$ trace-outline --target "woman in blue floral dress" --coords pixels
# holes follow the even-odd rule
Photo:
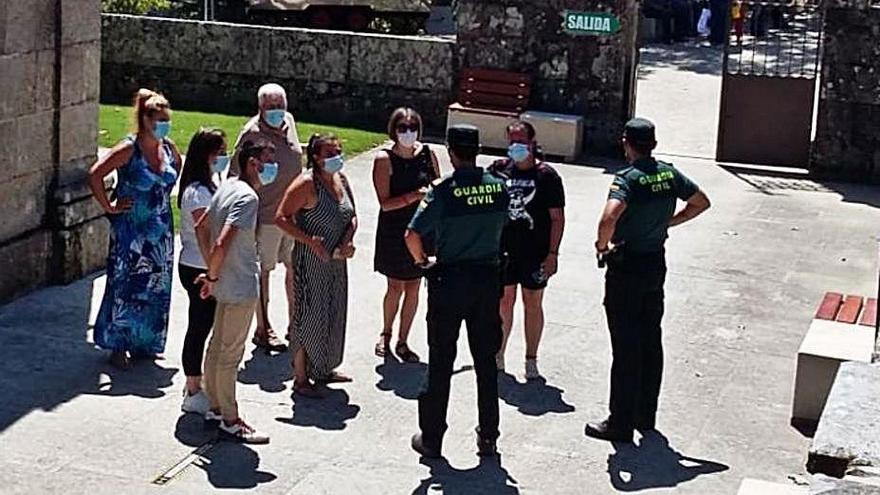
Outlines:
[[[156,356],[164,352],[167,331],[173,268],[174,244],[170,194],[177,180],[180,155],[173,143],[167,138],[170,128],[170,108],[167,100],[160,94],[143,89],[136,94],[134,103],[138,134],[125,139],[94,165],[90,171],[89,184],[96,199],[107,213],[111,226],[106,288],[94,329],[94,344],[111,351],[111,364],[124,369],[129,368],[131,358]],[[114,170],[119,174],[114,192],[109,198],[104,187],[104,178]]]

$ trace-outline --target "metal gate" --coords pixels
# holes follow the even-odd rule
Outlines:
[[[741,24],[728,18],[729,34],[724,50],[720,115],[716,157],[718,161],[782,166],[807,167],[809,160],[823,11],[816,0],[777,1],[731,3],[730,16],[740,7],[743,18]]]

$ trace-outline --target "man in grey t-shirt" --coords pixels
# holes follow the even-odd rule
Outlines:
[[[205,418],[211,420],[220,420],[219,429],[221,435],[244,443],[268,443],[269,439],[244,422],[239,415],[235,391],[238,367],[241,361],[257,302],[259,282],[259,269],[255,237],[259,207],[257,191],[274,177],[274,173],[264,173],[272,168],[274,157],[274,147],[271,143],[257,142],[244,147],[238,157],[241,171],[239,178],[232,178],[223,183],[214,196],[207,212],[197,224],[196,231],[200,247],[208,266],[207,274],[197,279],[202,285],[202,298],[214,297],[217,301],[213,331],[206,353],[203,378],[206,392],[211,402],[211,408]]]

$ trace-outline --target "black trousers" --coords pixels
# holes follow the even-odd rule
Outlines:
[[[623,253],[621,259],[609,261],[606,276],[604,304],[611,338],[613,361],[611,373],[610,420],[615,429],[628,430],[638,427],[653,427],[655,420],[662,378],[663,358],[661,323],[664,311],[664,286],[666,271],[665,257],[663,252],[651,254]]]
[[[419,424],[425,444],[439,449],[442,445],[442,439],[447,427],[446,421],[452,372],[457,350],[457,342],[462,321],[466,322],[469,345],[476,373],[479,416],[478,434],[483,438],[495,440],[498,436],[499,414],[497,374],[495,356],[500,348],[502,335],[499,305],[502,292],[499,267],[487,265],[435,267],[428,275],[428,314],[427,318],[429,353],[427,384],[419,399]]]
[[[206,341],[213,325],[216,306],[216,301],[212,298],[205,300],[200,297],[200,286],[195,284],[195,279],[207,271],[180,264],[178,264],[179,278],[188,295],[189,301],[187,329],[184,342],[182,357],[184,371],[186,376],[202,376],[202,365]]]

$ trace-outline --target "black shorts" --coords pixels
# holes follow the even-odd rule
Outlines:
[[[545,258],[539,256],[518,254],[516,255],[508,255],[507,259],[504,265],[502,280],[504,286],[510,286],[521,285],[523,288],[531,290],[541,290],[547,287],[547,281],[540,269]]]

